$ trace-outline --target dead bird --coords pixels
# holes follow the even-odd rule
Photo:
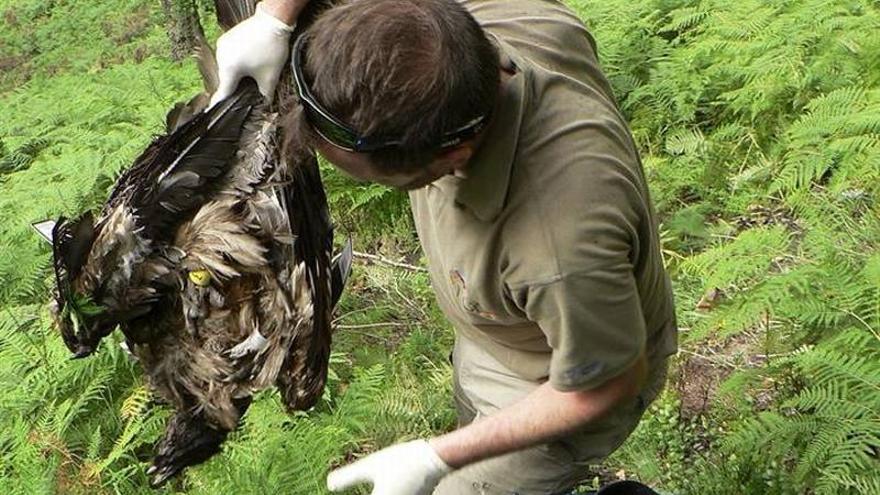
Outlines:
[[[98,216],[87,213],[76,219],[61,218],[50,227],[56,284],[51,311],[65,343],[77,359],[94,353],[102,339],[119,326],[128,346],[144,370],[152,390],[175,408],[148,473],[157,486],[187,467],[204,461],[219,451],[228,433],[237,427],[255,392],[275,385],[290,411],[311,408],[322,394],[326,380],[331,338],[331,312],[340,295],[351,264],[351,242],[335,260],[331,260],[333,231],[316,159],[307,149],[283,156],[279,149],[278,109],[265,102],[253,80],[245,79],[232,96],[206,111],[207,95],[216,89],[216,68],[210,48],[202,41],[199,64],[207,92],[169,111],[166,134],[155,139],[127,171],[122,173]],[[231,25],[253,13],[253,2],[217,2],[219,16]]]

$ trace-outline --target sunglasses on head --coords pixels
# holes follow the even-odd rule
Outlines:
[[[292,65],[294,80],[298,97],[309,123],[319,136],[329,143],[343,150],[353,152],[370,152],[382,149],[401,146],[402,140],[387,140],[361,136],[353,129],[332,115],[319,104],[310,90],[306,82],[303,67],[303,60],[306,42],[306,36],[300,36],[295,43],[293,49]],[[442,149],[453,147],[477,135],[485,126],[488,120],[488,114],[474,118],[462,126],[444,134],[437,148]]]

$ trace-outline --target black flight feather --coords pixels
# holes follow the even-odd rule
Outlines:
[[[325,192],[322,185],[318,163],[315,157],[311,155],[295,164],[293,172],[295,177],[291,195],[287,200],[290,207],[291,230],[296,236],[294,248],[298,259],[305,260],[307,269],[314,295],[318,296],[312,301],[315,307],[314,318],[315,332],[326,332],[329,336],[329,328],[324,328],[330,320],[324,316],[332,309],[331,300],[319,296],[331,293],[320,288],[330,287],[330,260],[332,249],[333,226],[331,221]]]
[[[156,139],[120,178],[111,194],[107,207],[114,207],[122,200],[127,200],[147,238],[159,239],[173,231],[171,227],[181,222],[212,193],[219,177],[226,173],[235,155],[244,123],[251,111],[262,99],[255,82],[246,77],[232,96],[182,126],[173,134]]]
[[[77,219],[72,221],[62,216],[57,221],[52,230],[53,266],[56,283],[56,287],[53,295],[59,314],[71,309],[67,307],[73,300],[74,296],[73,292],[72,281],[78,278],[86,261],[95,238],[93,226],[94,220],[91,212],[86,212]],[[61,327],[61,336],[68,348],[75,348],[77,342],[73,330],[69,327]]]
[[[60,217],[54,226],[52,234],[53,244],[53,254],[56,276],[60,280],[66,280],[65,285],[69,285],[69,280],[77,278],[86,260],[95,238],[94,225],[94,220],[91,212],[87,212],[75,220],[69,220],[64,217]]]
[[[345,285],[351,270],[353,258],[353,247],[351,238],[349,237],[341,252],[335,255],[332,261],[331,272],[331,307],[335,307],[341,297]]]
[[[281,199],[290,213],[290,226],[295,239],[294,244],[295,259],[304,261],[312,295],[313,314],[311,331],[297,336],[291,351],[283,366],[286,372],[279,373],[276,383],[284,396],[286,405],[292,409],[308,409],[319,399],[326,381],[327,363],[330,354],[332,297],[331,292],[331,260],[333,228],[316,158],[310,154],[302,153],[292,159],[291,170],[293,177],[292,186],[285,188]]]

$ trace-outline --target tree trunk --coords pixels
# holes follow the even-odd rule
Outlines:
[[[166,21],[166,30],[171,46],[171,56],[173,60],[179,61],[191,55],[196,45],[196,37],[202,30],[196,5],[194,0],[161,0]]]

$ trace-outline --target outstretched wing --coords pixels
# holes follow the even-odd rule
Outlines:
[[[180,222],[197,207],[201,206],[216,189],[218,181],[228,170],[238,149],[243,125],[253,109],[262,99],[255,82],[250,77],[243,80],[234,94],[208,111],[200,114],[171,134],[157,138],[119,179],[105,207],[105,211],[124,201],[132,210],[146,238],[164,240],[173,234],[172,226]]]

